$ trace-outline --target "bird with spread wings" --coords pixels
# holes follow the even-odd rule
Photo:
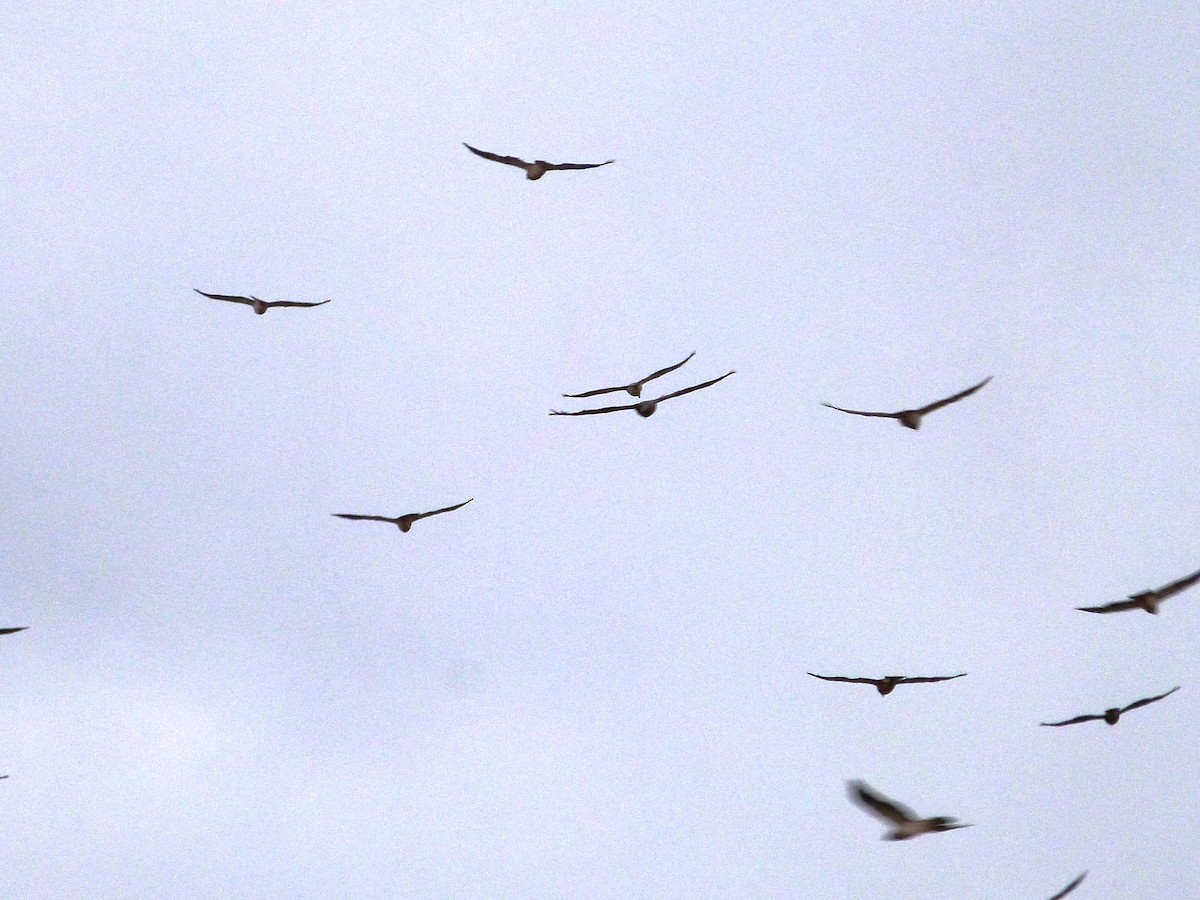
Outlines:
[[[474,154],[485,159],[517,167],[525,170],[527,180],[536,180],[542,177],[547,171],[591,169],[611,164],[615,159],[596,164],[566,163],[550,163],[543,160],[528,162],[513,156],[505,156],[478,149],[464,142],[464,146]]]
[[[982,381],[975,385],[946,398],[916,409],[910,409],[893,412],[884,412],[866,411],[847,409],[827,403],[822,403],[822,405],[835,410],[854,415],[872,417],[895,418],[905,427],[915,430],[919,429],[923,417],[929,413],[963,399],[978,391],[990,381],[993,376],[989,376]]]
[[[1149,589],[1129,596],[1127,600],[1113,602],[1106,605],[1090,607],[1079,607],[1078,610],[1094,613],[1111,613],[1133,609],[1142,609],[1152,614],[1158,615],[1158,607],[1161,602],[1196,584],[1200,579],[1200,570],[1157,589]]]
[[[264,315],[268,308],[281,307],[313,307],[326,304],[329,300],[314,302],[307,302],[280,300],[276,301],[265,301],[254,296],[226,295],[209,293],[194,289],[199,294],[208,298],[247,305],[251,306],[257,315]]]
[[[928,833],[942,832],[959,828],[970,827],[968,823],[959,823],[955,817],[941,816],[921,819],[912,810],[876,792],[862,781],[850,781],[848,787],[851,798],[877,816],[894,824],[895,828],[882,837],[886,840],[905,840]]]
[[[624,391],[636,398],[640,398],[642,390],[646,383],[676,370],[685,364],[695,355],[695,350],[682,361],[656,371],[640,380],[623,385],[592,390],[581,393],[571,394],[563,394],[562,396],[568,398],[585,398],[612,392]]]
[[[576,411],[567,411],[551,410],[550,415],[559,416],[575,416],[600,414],[632,409],[636,411],[638,415],[644,418],[653,415],[657,408],[658,404],[666,400],[685,395],[711,386],[735,373],[731,371],[714,379],[657,397],[651,400],[640,400],[638,403]]]
[[[379,521],[396,525],[403,532],[408,532],[416,521],[428,517],[456,510],[472,502],[473,498],[467,501],[448,507],[421,513],[413,513],[395,517],[390,517],[374,515],[348,514],[332,514],[337,517],[349,520],[360,521]]]
[[[1096,720],[1103,720],[1109,725],[1115,725],[1123,714],[1134,709],[1156,702],[1179,690],[1179,685],[1164,693],[1136,701],[1126,706],[1109,708],[1103,714],[1084,714],[1064,721],[1048,723],[1039,723],[1043,726],[1058,727]]]
[[[962,673],[951,676],[921,677],[912,677],[891,675],[878,679],[862,677],[826,676],[808,672],[810,676],[827,681],[864,684],[874,685],[880,695],[886,695],[892,692],[898,684],[932,683],[963,677],[968,673]]]

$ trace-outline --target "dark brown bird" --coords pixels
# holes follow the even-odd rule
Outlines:
[[[1103,714],[1085,714],[1064,721],[1049,723],[1039,723],[1043,726],[1058,727],[1095,720],[1104,720],[1109,726],[1117,724],[1122,714],[1134,709],[1156,702],[1168,696],[1178,690],[1178,685],[1165,693],[1136,701],[1124,707],[1109,708]]]
[[[852,410],[825,403],[821,405],[842,412],[860,416],[893,418],[898,420],[904,426],[914,430],[919,429],[923,417],[931,412],[958,401],[976,392],[989,382],[993,376],[989,376],[981,382],[971,387],[951,396],[917,409],[902,410],[897,412],[879,412]]]
[[[1146,590],[1130,596],[1127,600],[1115,602],[1101,606],[1076,608],[1080,610],[1095,613],[1110,613],[1133,609],[1143,609],[1152,614],[1158,614],[1158,607],[1161,602],[1197,583],[1200,579],[1200,570],[1187,576],[1157,589]]]
[[[399,527],[402,532],[408,532],[416,521],[428,517],[456,510],[472,502],[473,498],[459,504],[427,512],[407,514],[397,517],[391,517],[372,515],[348,514],[333,514],[334,516],[349,520],[377,521],[390,523]]]
[[[862,805],[875,815],[893,823],[896,827],[882,837],[886,840],[905,840],[928,833],[941,832],[959,828],[970,827],[968,823],[959,823],[954,817],[942,816],[923,819],[917,817],[913,811],[872,790],[868,785],[860,781],[852,781],[847,783],[851,798]]]
[[[681,396],[711,386],[735,373],[731,371],[724,375],[706,382],[663,395],[652,400],[641,400],[637,403],[610,407],[583,410],[571,412],[552,410],[549,415],[566,416],[575,416],[600,414],[632,409],[641,417],[648,417],[654,414],[658,404],[666,400]]]
[[[528,162],[512,156],[504,156],[477,149],[464,142],[464,146],[474,154],[483,158],[524,169],[527,180],[536,180],[540,178],[548,171],[589,169],[604,166],[616,161],[609,160],[602,163],[592,164],[564,163],[551,163],[541,160]]]
[[[1082,883],[1086,876],[1087,872],[1085,871],[1059,892],[1052,896],[1049,900],[1060,900],[1073,891]]]
[[[562,396],[569,398],[584,398],[612,392],[624,391],[636,398],[640,398],[642,389],[646,383],[678,369],[686,363],[695,355],[695,350],[680,362],[657,371],[639,380],[626,385],[598,389],[576,394],[563,394]]]
[[[251,306],[257,315],[264,315],[268,308],[281,307],[312,307],[322,305],[331,301],[310,302],[288,301],[284,300],[274,301],[265,301],[253,296],[227,295],[213,294],[194,289],[198,293],[208,298],[247,305]]]
[[[27,630],[28,626],[22,627],[0,628],[0,635],[6,635],[16,633],[22,631]]]
[[[865,684],[873,684],[880,694],[885,696],[893,691],[898,684],[931,683],[950,680],[964,676],[968,673],[962,673],[952,676],[925,677],[889,676],[878,679],[862,677],[826,676],[808,672],[813,677],[828,681]]]

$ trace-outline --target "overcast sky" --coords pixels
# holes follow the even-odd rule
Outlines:
[[[1160,615],[1077,613],[1200,569],[1199,382],[1200,12],[1194,4],[439,4],[250,3],[10,4],[0,15],[0,271],[6,300],[0,366],[0,626],[30,626],[0,642],[6,713],[0,725],[4,897],[823,898],[1046,898],[1087,868],[1078,898],[1199,897],[1200,590],[1166,602]],[[572,402],[559,395],[633,380],[695,352],[685,367],[646,387],[650,397],[737,370],[719,384],[639,416],[549,417],[549,410],[626,402],[623,393]],[[896,844],[845,792],[858,777],[924,815],[953,814],[976,827]],[[942,398],[991,374],[990,385],[910,429],[821,407],[897,410]],[[527,182],[520,171],[471,156],[461,142],[528,159],[616,164]],[[818,682],[805,675],[970,674],[880,697],[870,686]],[[1178,685],[1179,693],[1120,721],[1049,730],[1037,724],[1127,703]],[[401,515],[471,499],[464,509],[398,529],[332,518],[336,512]],[[202,298],[192,289],[331,304],[267,312]]]

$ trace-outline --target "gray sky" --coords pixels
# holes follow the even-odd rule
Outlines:
[[[1196,320],[1200,14],[1195,7],[1037,4],[470,4],[261,4],[13,4],[0,15],[0,165],[5,327],[0,329],[2,624],[31,626],[0,645],[8,713],[0,728],[6,897],[204,896],[486,898],[1046,897],[1088,868],[1079,898],[1200,896],[1195,809],[1200,594],[1169,600],[1159,617],[1076,613],[1200,568]],[[562,394],[638,378],[695,350],[694,360],[646,390],[653,395],[738,370],[714,388],[665,404],[655,416],[548,417]],[[845,796],[855,777],[926,814],[954,814],[977,827],[897,844]],[[931,416],[919,432],[822,408],[900,409],[940,398],[992,374],[978,395]],[[467,153],[460,142],[529,159],[618,163],[535,181]],[[971,673],[948,684],[875,691],[811,680],[804,672],[856,675]],[[1180,693],[1121,722],[1045,730],[1036,723],[1126,703],[1180,684]],[[472,498],[472,505],[412,529],[332,519],[334,511],[400,515]],[[198,297],[191,289],[333,303],[266,314]]]

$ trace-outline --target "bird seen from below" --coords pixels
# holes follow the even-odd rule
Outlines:
[[[525,171],[527,180],[538,180],[548,171],[589,169],[604,166],[616,161],[611,159],[601,163],[592,164],[570,163],[550,163],[543,160],[528,162],[512,156],[504,156],[475,148],[464,142],[463,146],[476,155],[489,160],[521,168]]]
[[[886,696],[892,692],[897,685],[904,684],[929,683],[940,682],[962,677],[968,673],[962,673],[952,676],[918,677],[897,676],[893,675],[877,679],[860,677],[827,676],[809,672],[810,676],[827,681],[874,685],[880,695]]]
[[[920,408],[903,410],[896,412],[878,412],[847,409],[827,403],[822,403],[822,405],[835,410],[854,415],[872,417],[895,418],[905,427],[915,430],[920,428],[922,418],[929,413],[965,398],[979,390],[991,380],[993,376],[988,376],[984,380],[973,386],[953,395]]]
[[[1129,711],[1158,701],[1179,690],[1179,685],[1164,693],[1136,701],[1124,707],[1109,708],[1103,714],[1084,714],[1064,721],[1048,723],[1043,722],[1039,725],[1051,727],[1058,727],[1096,720],[1103,720],[1109,725],[1115,725],[1123,714]]]
[[[408,532],[416,521],[428,517],[456,510],[472,502],[473,498],[455,505],[422,513],[413,513],[395,517],[390,517],[374,515],[346,514],[332,514],[337,517],[349,520],[360,521],[375,521],[384,522],[396,525],[403,532]]]
[[[624,391],[636,398],[640,398],[642,389],[646,383],[678,369],[686,363],[695,355],[695,350],[682,361],[659,370],[637,381],[624,385],[599,389],[573,394],[563,394],[562,396],[568,398],[584,398],[612,392]]]
[[[1118,601],[1106,605],[1091,607],[1079,607],[1075,609],[1094,613],[1111,613],[1134,609],[1142,609],[1152,614],[1158,615],[1158,607],[1161,602],[1190,587],[1200,581],[1200,570],[1162,587],[1143,591],[1129,596],[1128,600]]]
[[[877,816],[894,824],[895,828],[883,836],[883,840],[905,840],[925,834],[970,827],[968,823],[958,823],[955,817],[941,816],[922,819],[909,809],[876,792],[862,781],[850,781],[848,787],[851,798]]]
[[[575,416],[600,414],[632,409],[636,411],[638,415],[644,418],[653,415],[659,403],[680,396],[709,387],[736,373],[732,371],[709,381],[666,394],[651,400],[640,400],[638,403],[570,412],[566,411],[551,410],[550,415],[559,416]]]
[[[280,300],[276,301],[265,301],[253,296],[229,295],[213,294],[194,289],[198,293],[208,298],[247,305],[251,306],[257,315],[264,315],[268,308],[281,307],[313,307],[323,305],[331,301],[305,302]]]

